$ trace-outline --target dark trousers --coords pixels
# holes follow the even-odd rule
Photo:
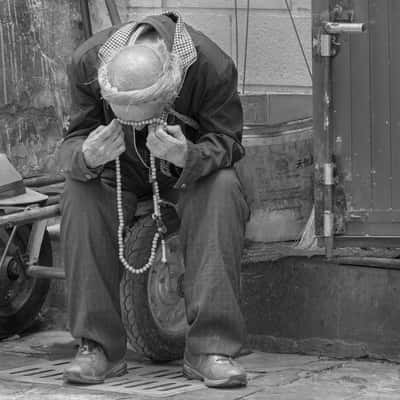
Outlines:
[[[244,239],[244,231],[249,211],[243,195],[241,186],[233,169],[223,169],[199,180],[181,191],[178,205],[179,215],[181,219],[180,238],[184,255],[185,269],[184,290],[187,316],[189,327],[186,344],[188,350],[195,354],[200,353],[234,355],[239,351],[245,338],[245,327],[238,300],[240,287],[240,262]],[[121,359],[126,351],[126,335],[121,319],[119,287],[123,269],[118,259],[116,199],[115,188],[100,179],[84,182],[67,179],[61,203],[62,213],[61,232],[62,254],[66,269],[70,328],[72,335],[77,338],[85,337],[100,343],[111,361]],[[134,215],[138,199],[144,190],[151,192],[150,186],[144,181],[135,183],[130,180],[130,189],[123,192],[125,220],[130,222]]]

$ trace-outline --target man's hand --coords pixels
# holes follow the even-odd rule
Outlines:
[[[125,151],[125,143],[122,128],[119,122],[115,118],[111,123],[105,126],[101,125],[91,132],[87,138],[83,143],[82,150],[85,162],[89,168],[95,168],[115,159],[122,153]]]
[[[149,126],[149,133],[147,139],[146,145],[151,152],[158,158],[163,159],[181,168],[185,166],[188,148],[187,140],[183,134],[180,125],[170,125],[165,128],[161,126]]]

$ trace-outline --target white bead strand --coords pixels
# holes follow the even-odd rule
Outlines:
[[[151,252],[147,263],[142,268],[138,269],[132,267],[124,257],[124,241],[123,237],[124,231],[124,220],[122,196],[122,187],[120,161],[119,157],[115,159],[116,175],[116,189],[117,205],[118,227],[117,237],[118,243],[118,253],[119,259],[125,268],[130,272],[134,274],[140,274],[145,272],[152,266],[156,256],[156,252],[159,239],[161,239],[161,250],[162,254],[161,261],[167,263],[166,252],[166,244],[164,239],[165,229],[161,217],[159,187],[156,174],[156,164],[154,155],[150,153],[150,163],[149,174],[153,192],[153,218],[155,221],[157,229],[153,238],[151,248]],[[134,131],[133,134],[136,135],[135,129],[141,127],[148,125],[159,125],[166,126],[166,116],[164,113],[162,118],[155,118],[139,121],[127,121],[116,119],[122,124],[132,126]],[[138,155],[145,167],[147,167],[138,153]],[[135,145],[136,152],[138,152]]]

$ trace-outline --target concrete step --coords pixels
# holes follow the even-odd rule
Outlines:
[[[242,271],[242,307],[248,330],[250,347],[269,352],[316,354],[338,357],[368,357],[400,361],[400,271],[343,265],[338,265],[328,261],[321,255],[306,256],[299,253],[294,255],[293,245],[258,245],[254,244],[245,255]],[[51,290],[45,305],[43,315],[51,327],[63,329],[67,326],[66,307],[66,290],[64,281],[53,280]],[[60,245],[58,239],[59,225],[55,224],[50,228],[56,266],[62,266],[59,255]]]
[[[338,265],[328,261],[322,256],[309,257],[288,257],[273,261],[246,265],[242,272],[242,306],[248,329],[251,346],[261,350],[288,353],[321,354],[330,356],[358,358],[363,357],[400,361],[400,271],[345,265]]]

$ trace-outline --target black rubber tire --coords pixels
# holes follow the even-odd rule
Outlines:
[[[154,268],[158,268],[156,262],[147,272],[137,275],[125,270],[121,285],[121,300],[122,318],[127,332],[129,344],[135,352],[154,361],[168,361],[182,358],[185,344],[185,332],[186,328],[172,334],[163,330],[156,322],[150,309],[149,292],[149,284],[150,274],[155,273]],[[141,218],[136,222],[127,235],[125,242],[125,256],[130,265],[138,269],[147,263],[151,249],[152,241],[155,231],[155,223],[150,215]],[[176,237],[179,227],[179,219],[171,206],[162,210],[163,220],[167,228],[166,239]]]
[[[0,306],[0,339],[24,332],[34,323],[39,313],[48,293],[50,286],[50,279],[45,279],[33,278],[25,276],[24,280],[27,290],[27,295],[23,302],[19,306],[14,313],[6,315],[5,310],[6,305]],[[19,226],[12,242],[14,254],[17,250],[22,259],[27,258],[26,254],[30,231],[30,226]],[[51,267],[53,263],[52,250],[50,238],[46,230],[43,239],[38,264],[42,266],[46,266]],[[0,255],[3,251],[4,245],[0,239]],[[0,296],[4,296],[4,294],[0,288]],[[22,268],[24,268],[23,261],[21,261]]]

